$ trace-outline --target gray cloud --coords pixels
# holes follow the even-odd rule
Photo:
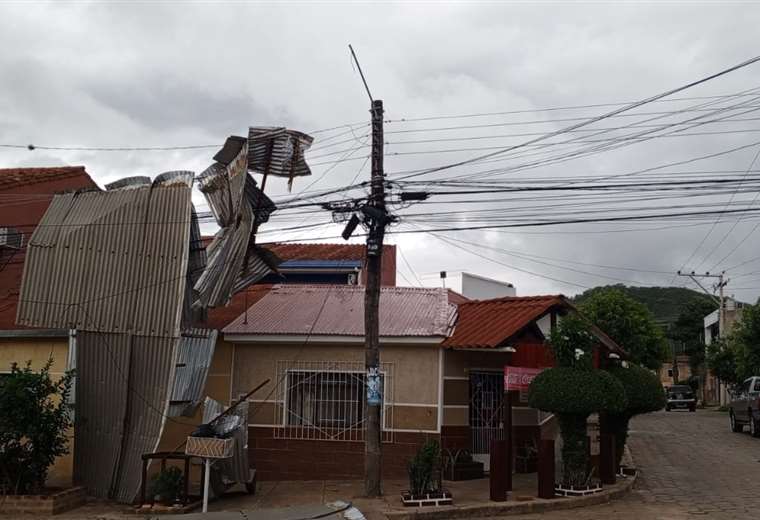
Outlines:
[[[347,44],[353,42],[375,95],[385,100],[388,118],[491,112],[634,100],[677,86],[749,57],[755,50],[760,7],[750,4],[516,4],[434,3],[354,4],[171,3],[56,3],[0,5],[0,113],[0,142],[17,144],[111,146],[187,145],[221,142],[228,134],[245,132],[248,125],[281,124],[308,131],[368,120],[366,93],[349,61]],[[484,246],[546,257],[527,260],[483,248],[464,246],[465,252],[426,235],[392,235],[425,283],[437,285],[437,271],[465,269],[516,283],[519,293],[576,292],[587,286],[624,281],[665,285],[704,237],[711,225],[685,227],[686,223],[600,224],[449,234]],[[465,124],[521,122],[600,114],[604,108],[559,112],[540,112],[475,119],[386,124],[388,173],[463,160],[479,152],[394,155],[403,152],[517,144],[528,137],[507,137],[428,144],[402,144],[408,140],[486,136],[556,130],[569,123],[556,121],[482,129],[431,132],[430,128]],[[503,176],[514,180],[630,172],[760,141],[760,132],[684,138],[674,137]],[[212,150],[107,153],[0,149],[0,165],[84,164],[101,185],[124,175],[154,174],[171,169],[203,170],[211,160]],[[295,182],[295,192],[327,172],[315,188],[341,187],[355,178],[368,178],[368,167],[360,172],[366,148],[353,153],[359,160],[332,165],[343,153],[313,160],[315,177]],[[760,67],[752,67],[691,91],[689,95],[704,96],[738,91],[760,85]],[[746,171],[755,148],[679,168]],[[729,219],[717,225],[689,267],[696,267],[734,223]],[[524,198],[504,198],[500,207],[540,214],[553,210]],[[752,234],[722,267],[756,257]],[[751,221],[739,224],[720,248],[733,249],[756,224]],[[526,157],[440,174],[446,176],[531,161]],[[321,216],[276,217],[271,225],[292,226]],[[721,129],[758,129],[755,121],[722,125]],[[355,147],[356,141],[315,151],[312,156]],[[288,194],[284,181],[269,183],[274,197]],[[731,283],[736,287],[760,286],[750,275]],[[443,212],[444,205],[431,205],[405,211]],[[754,300],[760,290],[740,289],[738,296]],[[760,269],[756,261],[737,269],[737,275]],[[637,268],[658,273],[602,268],[597,265]],[[719,195],[711,199],[673,201],[672,205],[728,198]],[[722,255],[715,253],[700,268],[710,268]],[[329,132],[316,134],[315,148],[322,146]],[[336,236],[341,228],[332,225],[321,236]],[[620,117],[605,126],[634,121]],[[584,208],[605,207],[602,199]],[[750,200],[754,194],[741,194],[737,200]],[[415,133],[393,133],[413,129],[429,129]]]

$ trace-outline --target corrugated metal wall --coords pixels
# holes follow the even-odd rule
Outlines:
[[[77,331],[77,386],[75,442],[75,481],[85,486],[92,495],[104,498],[114,498],[121,502],[131,502],[138,492],[141,474],[141,454],[155,451],[168,411],[168,396],[174,371],[176,339]]]

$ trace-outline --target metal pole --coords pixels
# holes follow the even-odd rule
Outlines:
[[[204,459],[205,469],[204,480],[203,503],[202,512],[204,513],[208,512],[208,499],[209,495],[210,473],[210,458]]]
[[[365,294],[365,360],[367,391],[366,396],[366,410],[367,416],[365,444],[365,491],[367,497],[377,497],[382,494],[381,481],[381,437],[382,383],[380,367],[379,326],[379,307],[382,261],[384,230],[386,222],[383,163],[383,100],[373,100],[372,105],[372,154],[371,193],[368,205],[372,212],[368,214],[368,233],[366,251],[367,284]]]

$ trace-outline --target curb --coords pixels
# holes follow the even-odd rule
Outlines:
[[[582,497],[546,499],[536,499],[524,502],[512,501],[501,503],[490,503],[486,505],[451,506],[420,510],[383,512],[388,520],[438,520],[477,517],[491,517],[526,514],[593,506],[606,503],[619,498],[628,493],[635,483],[638,477],[638,473],[634,476],[611,486],[599,493]]]

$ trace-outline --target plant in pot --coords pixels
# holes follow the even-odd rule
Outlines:
[[[442,505],[452,504],[451,494],[441,488],[441,450],[437,441],[431,440],[422,445],[408,465],[409,490],[402,494],[402,504],[409,506]]]
[[[609,367],[607,371],[621,383],[624,388],[627,399],[626,407],[620,412],[607,412],[606,417],[607,424],[611,434],[615,435],[616,466],[620,466],[627,440],[630,420],[637,415],[654,412],[663,409],[666,404],[666,397],[661,383],[656,374],[642,367],[634,365],[627,367],[617,365]]]
[[[531,407],[556,414],[558,420],[562,441],[561,457],[562,463],[562,479],[557,489],[560,494],[583,493],[600,488],[597,484],[591,484],[587,423],[590,414],[604,412],[622,412],[626,404],[625,392],[621,383],[606,371],[595,369],[593,365],[593,349],[597,341],[590,331],[588,323],[581,317],[573,314],[564,317],[552,332],[550,339],[550,345],[554,353],[557,366],[542,372],[534,379],[529,388],[529,403]]]
[[[164,505],[171,505],[175,503],[181,494],[183,487],[184,478],[182,472],[178,467],[171,466],[162,470],[152,478],[150,489],[155,501]]]

